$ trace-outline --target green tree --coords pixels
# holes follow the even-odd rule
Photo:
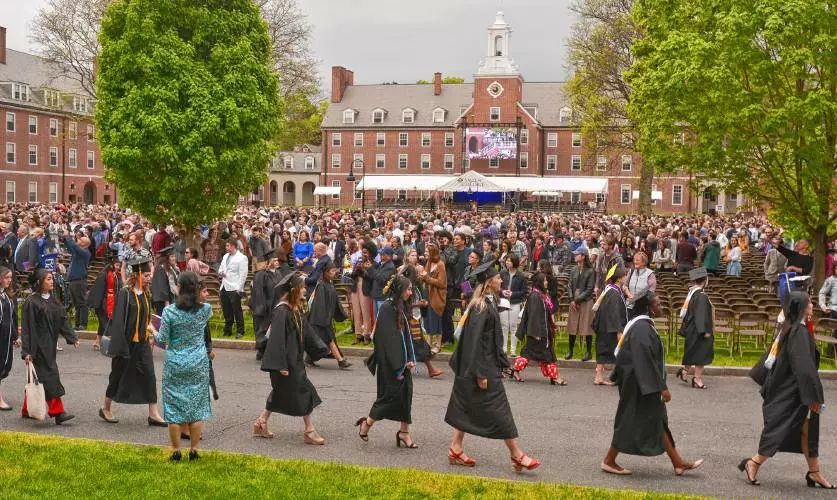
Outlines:
[[[831,0],[637,0],[634,18],[646,36],[635,44],[635,62],[627,78],[635,93],[629,107],[630,118],[639,124],[640,150],[656,165],[672,169],[684,164],[700,176],[721,180],[729,191],[741,191],[770,207],[770,214],[776,222],[813,241],[815,250],[821,252],[815,266],[815,283],[822,283],[824,271],[823,253],[828,241],[837,237],[837,211],[835,205],[837,161],[837,56],[837,11]]]
[[[442,77],[442,84],[460,84],[465,82],[464,78],[460,77],[452,76]],[[433,82],[421,79],[416,82],[416,84],[421,84],[425,85]]]
[[[637,150],[635,126],[628,116],[628,106],[634,96],[631,87],[625,80],[624,74],[633,64],[632,44],[642,36],[630,13],[635,0],[577,0],[571,7],[578,17],[568,42],[568,59],[574,73],[566,87],[576,118],[582,130],[582,134],[590,139],[586,143],[595,145],[594,154],[611,152],[622,149]],[[651,194],[655,171],[654,164],[645,157],[640,167],[639,204],[639,213],[647,214],[652,211]]]
[[[97,103],[95,116],[107,178],[119,187],[120,202],[159,222],[172,221],[189,226],[229,215],[240,195],[251,192],[266,180],[266,166],[273,153],[272,142],[278,134],[281,112],[277,75],[272,71],[271,44],[257,6],[249,0],[117,0],[109,6],[101,23],[99,73],[96,82]]]
[[[327,100],[323,100],[315,104],[303,94],[296,94],[288,97],[284,100],[286,122],[280,134],[277,142],[279,150],[284,151],[291,150],[294,146],[303,144],[320,145],[322,136],[320,128],[323,118],[329,104]]]

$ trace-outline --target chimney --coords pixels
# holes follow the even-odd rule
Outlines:
[[[7,59],[6,58],[6,27],[0,26],[0,64],[6,64]]]
[[[441,95],[442,89],[442,73],[438,72],[437,71],[434,75],[434,95],[438,96]]]
[[[338,103],[342,101],[346,87],[353,85],[353,72],[341,66],[332,66],[332,73],[331,102]]]

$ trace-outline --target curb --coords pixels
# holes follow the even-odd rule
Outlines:
[[[741,377],[748,377],[750,368],[744,367],[710,366],[705,367],[705,375],[710,376]],[[255,340],[241,340],[221,338],[214,338],[212,342],[214,348],[238,350],[255,350]],[[591,361],[584,362],[579,360],[565,360],[561,359],[558,363],[560,367],[570,369],[595,369],[595,362]],[[362,358],[368,357],[372,351],[372,347],[359,347],[341,346],[341,350],[346,356]],[[837,380],[837,370],[819,370],[820,379],[827,380]],[[96,340],[96,331],[76,331],[80,339],[89,340]],[[450,360],[452,353],[440,352],[432,360],[446,362]],[[666,372],[674,375],[681,366],[666,364]]]

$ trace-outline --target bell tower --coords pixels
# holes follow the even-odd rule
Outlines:
[[[481,62],[477,72],[477,76],[486,76],[490,75],[503,76],[510,76],[519,75],[519,69],[513,60],[510,56],[510,39],[512,31],[511,27],[505,20],[503,12],[498,11],[494,23],[488,28],[487,47],[486,55]]]

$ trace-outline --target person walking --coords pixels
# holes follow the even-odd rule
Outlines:
[[[307,323],[313,331],[328,348],[328,352],[338,363],[339,369],[348,369],[353,365],[346,360],[336,343],[336,338],[334,328],[334,321],[341,322],[347,320],[348,316],[341,305],[333,282],[337,274],[337,269],[333,262],[329,259],[320,275],[320,279],[309,297],[310,308],[307,317]],[[316,367],[315,362],[322,358],[307,353],[305,360],[309,366]]]
[[[692,284],[679,314],[682,321],[679,334],[685,338],[682,366],[675,375],[686,384],[690,368],[694,367],[694,376],[691,381],[691,387],[698,389],[708,389],[702,378],[705,366],[711,364],[714,357],[714,327],[713,323],[714,307],[704,290],[708,282],[708,276],[706,268],[700,267],[689,272],[689,278]]]
[[[501,327],[503,336],[503,352],[509,353],[512,357],[516,356],[518,339],[516,334],[520,320],[520,313],[528,288],[526,279],[518,270],[520,259],[514,254],[510,254],[505,262],[506,269],[500,273],[501,281],[501,296],[509,301],[510,305],[509,309],[500,312]],[[512,346],[508,351],[509,342]]]
[[[201,301],[202,284],[197,274],[185,270],[178,278],[179,294],[175,302],[164,309],[159,332],[153,336],[153,342],[166,346],[166,358],[163,369],[162,388],[163,416],[168,426],[170,440],[173,450],[169,460],[176,461],[181,459],[180,445],[183,428],[188,427],[190,443],[189,460],[193,461],[199,458],[198,452],[204,423],[211,415],[210,390],[210,363],[205,336],[205,328],[212,314],[212,305]]]
[[[591,353],[593,336],[592,322],[593,316],[595,277],[595,272],[592,268],[589,260],[587,247],[580,247],[572,252],[576,264],[570,271],[570,275],[567,286],[569,302],[569,308],[567,326],[569,337],[569,350],[564,359],[572,359],[577,336],[583,337],[585,342],[585,352],[581,361],[588,361],[593,358]]]
[[[594,385],[607,386],[613,386],[613,382],[604,378],[604,372],[606,365],[611,365],[615,363],[615,348],[627,322],[627,306],[623,293],[626,280],[626,269],[615,264],[608,272],[605,278],[606,285],[593,307],[594,315],[592,323],[592,327],[596,334],[596,361]]]
[[[236,339],[244,337],[244,322],[241,302],[248,273],[248,259],[243,253],[239,251],[234,241],[228,240],[225,245],[226,252],[218,269],[218,274],[221,279],[220,295],[223,315],[225,320],[223,336],[231,336],[234,322],[237,329]]]
[[[13,276],[13,270],[0,265],[0,382],[9,376],[11,371],[15,346],[19,347],[21,343],[18,333],[18,319],[17,304],[12,286]],[[7,404],[0,392],[0,411],[10,411],[14,408]]]
[[[275,287],[282,278],[278,271],[279,263],[275,250],[271,249],[262,255],[266,262],[265,266],[254,274],[249,305],[253,320],[256,348],[256,359],[261,361],[267,341],[266,335],[270,322],[270,315],[275,304]]]
[[[152,304],[156,315],[160,316],[164,308],[168,305],[174,302],[177,294],[177,284],[180,271],[177,266],[176,257],[173,252],[173,247],[165,247],[160,250],[151,283]]]
[[[548,379],[552,385],[562,386],[567,385],[566,380],[560,377],[554,350],[555,333],[556,325],[551,311],[553,307],[552,301],[548,294],[548,285],[546,273],[538,272],[532,278],[532,290],[527,299],[516,334],[517,338],[525,341],[521,354],[514,362],[512,376],[515,381],[523,382],[521,374],[528,365],[530,360],[538,362],[543,376]]]
[[[123,286],[116,256],[111,252],[106,262],[106,266],[98,275],[88,296],[88,307],[92,308],[96,314],[98,319],[98,327],[96,339],[93,346],[94,350],[99,350],[101,345],[101,340],[105,333],[109,322],[112,317],[118,292]]]

